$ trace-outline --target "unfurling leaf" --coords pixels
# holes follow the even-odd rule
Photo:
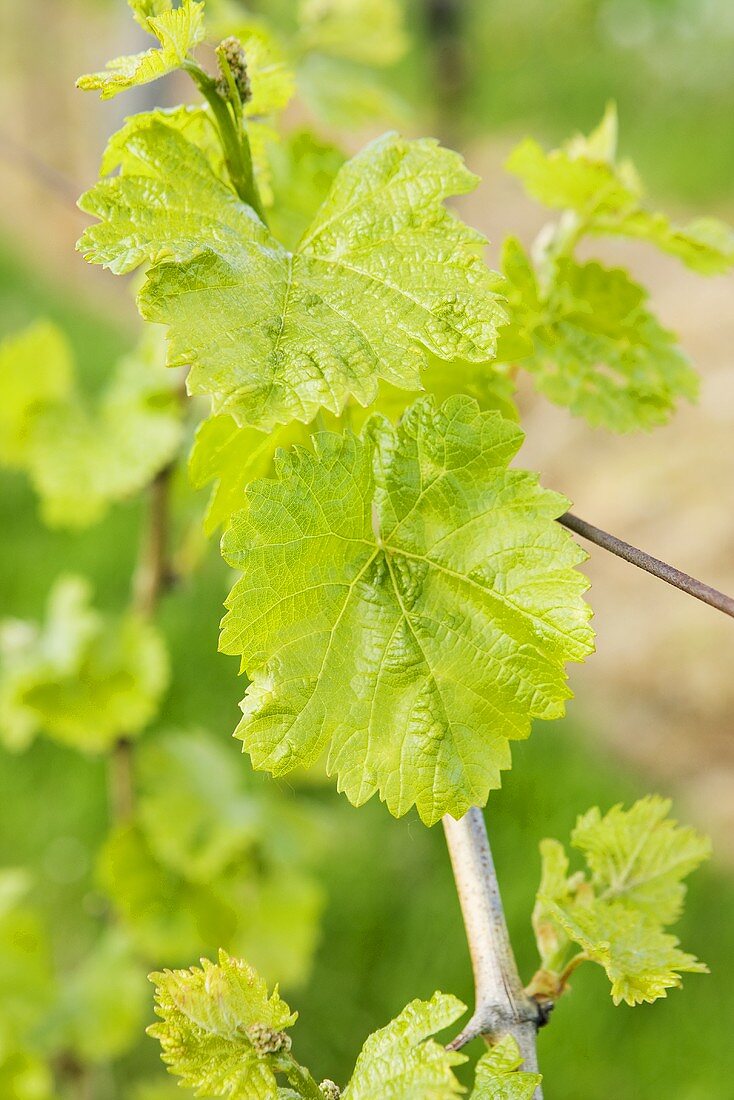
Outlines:
[[[698,392],[698,378],[676,343],[674,335],[662,327],[647,307],[647,293],[621,269],[608,269],[595,262],[580,264],[566,257],[554,263],[548,287],[542,291],[525,252],[512,237],[504,245],[503,268],[508,280],[508,298],[514,319],[533,341],[533,353],[520,361],[533,376],[538,389],[557,404],[568,407],[575,414],[583,416],[594,426],[603,426],[620,432],[666,423],[681,398],[693,400]]]
[[[435,993],[430,1001],[414,1000],[388,1025],[370,1036],[365,1043],[355,1065],[353,1075],[343,1094],[343,1100],[374,1100],[378,1097],[389,1096],[391,1100],[447,1100],[461,1094],[462,1090],[451,1068],[467,1060],[463,1054],[448,1050],[430,1037],[455,1021],[465,1010],[465,1006],[454,996]]]
[[[664,214],[647,210],[643,204],[643,188],[635,170],[629,161],[616,159],[617,121],[615,107],[609,106],[600,126],[587,138],[579,135],[558,150],[547,153],[533,139],[526,139],[512,153],[507,164],[508,170],[520,178],[529,194],[542,203],[552,208],[572,211],[578,220],[578,231],[602,235],[619,235],[642,239],[677,257],[691,269],[706,275],[726,272],[734,263],[734,233],[729,227],[713,218],[698,219],[682,227],[674,226]]]
[[[278,1100],[278,1088],[271,1057],[260,1054],[253,1043],[252,1029],[266,1028],[278,1033],[293,1025],[296,1017],[275,991],[269,996],[265,983],[249,965],[220,951],[218,965],[202,958],[200,968],[153,973],[150,979],[156,986],[156,1011],[161,1019],[147,1031],[161,1043],[163,1059],[184,1085],[199,1091],[200,1095],[226,1096],[234,1100]]]
[[[568,975],[578,962],[588,959],[603,966],[611,982],[613,1001],[632,1005],[664,996],[667,989],[681,985],[680,973],[705,971],[707,967],[679,948],[677,938],[663,930],[680,916],[685,889],[682,880],[710,854],[710,842],[690,828],[682,827],[668,817],[670,801],[651,796],[637,802],[627,811],[616,805],[604,817],[596,807],[578,819],[571,843],[585,854],[588,871],[568,876],[569,860],[559,842],[545,839],[541,846],[543,872],[532,921],[543,966],[531,983],[531,991],[555,998],[563,992]],[[573,956],[574,944],[581,948],[582,954]]]
[[[507,1035],[503,1038],[481,1057],[476,1067],[475,1084],[470,1100],[532,1100],[542,1079],[541,1075],[521,1070],[522,1059],[517,1042],[512,1036]]]
[[[188,55],[204,38],[204,4],[195,0],[182,0],[181,6],[174,9],[158,0],[136,0],[132,5],[136,21],[159,40],[160,48],[152,48],[144,52],[114,59],[107,64],[105,70],[80,77],[76,84],[80,89],[99,91],[101,99],[108,99],[134,87],[154,81],[181,67]]]
[[[205,156],[178,131],[157,122],[130,137],[121,176],[101,182],[81,200],[83,208],[101,221],[87,230],[79,244],[87,259],[121,272],[152,263],[139,302],[144,317],[169,325],[170,365],[191,364],[189,391],[211,395],[215,412],[228,412],[240,423],[267,429],[294,419],[309,422],[322,407],[338,415],[351,395],[363,406],[374,400],[380,378],[405,389],[418,389],[426,350],[442,358],[485,362],[494,357],[498,328],[506,319],[495,290],[497,281],[480,260],[481,237],[443,209],[444,198],[473,189],[476,181],[458,156],[429,140],[406,141],[390,133],[369,146],[341,168],[327,197],[293,254],[287,251],[217,177]]]
[[[494,412],[481,412],[470,397],[451,397],[440,409],[427,397],[410,407],[397,430],[379,415],[369,421],[362,437],[315,434],[315,454],[297,447],[276,457],[276,481],[259,481],[247,488],[245,509],[235,515],[222,543],[225,559],[243,574],[228,598],[220,648],[239,655],[251,680],[238,733],[256,766],[280,775],[325,756],[328,771],[356,806],[378,792],[396,816],[415,806],[429,825],[446,813],[459,817],[472,804],[482,805],[510,762],[509,739],[527,737],[533,717],[554,718],[562,714],[567,696],[565,662],[582,660],[593,648],[588,609],[582,596],[588,582],[574,568],[585,556],[555,519],[568,507],[564,498],[540,488],[536,475],[506,468],[523,440],[520,430]]]
[[[154,627],[131,613],[120,618],[106,618],[90,607],[91,587],[83,578],[65,577],[57,582],[49,598],[47,620],[43,627],[7,619],[0,634],[0,735],[7,746],[22,749],[40,732],[79,749],[93,752],[104,751],[118,736],[136,736],[153,717],[168,680],[168,662],[164,643]]]

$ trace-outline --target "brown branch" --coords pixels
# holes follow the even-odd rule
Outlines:
[[[729,616],[734,618],[734,599],[691,576],[598,528],[571,513],[567,512],[559,518],[559,522],[582,537],[609,551],[617,556]]]
[[[460,1035],[448,1045],[456,1050],[481,1034],[495,1040],[507,1034],[513,1035],[520,1049],[526,1070],[537,1073],[536,1034],[541,1021],[540,1007],[523,989],[510,941],[483,814],[479,808],[473,807],[458,821],[447,815],[442,819],[465,926],[475,981],[475,1007],[472,1017]],[[540,1085],[534,1095],[534,1100],[543,1100]]]

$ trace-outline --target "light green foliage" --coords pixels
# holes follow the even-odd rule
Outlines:
[[[105,70],[80,77],[76,85],[83,90],[99,91],[101,99],[108,99],[134,87],[154,81],[179,68],[190,53],[204,39],[204,4],[195,0],[182,0],[181,6],[175,9],[159,0],[144,0],[131,4],[136,20],[159,41],[160,48],[152,48],[144,52],[114,59],[107,64]]]
[[[678,939],[663,930],[680,916],[685,889],[682,880],[710,855],[709,840],[669,819],[670,801],[651,796],[638,801],[627,811],[616,805],[604,817],[596,808],[579,818],[571,842],[585,854],[588,871],[568,876],[569,861],[561,844],[547,839],[541,847],[543,873],[533,918],[543,968],[533,981],[536,988],[560,994],[565,983],[564,969],[572,959],[573,945],[579,945],[585,957],[603,966],[611,982],[613,1000],[633,1005],[663,996],[668,988],[681,986],[680,973],[705,971],[705,966],[678,948]]]
[[[555,260],[546,289],[542,289],[529,260],[518,241],[510,237],[504,246],[503,269],[509,281],[508,298],[514,319],[533,340],[533,353],[520,362],[532,373],[538,389],[557,404],[568,407],[575,414],[584,416],[591,424],[622,432],[666,423],[680,398],[695,399],[698,389],[698,378],[677,346],[674,335],[663,328],[648,309],[646,292],[621,269],[608,269],[595,262],[580,264],[568,257]]]
[[[366,65],[383,66],[392,64],[404,55],[408,44],[403,25],[403,14],[398,0],[300,0],[298,8],[302,48],[337,56]]]
[[[0,346],[0,382],[4,399],[0,404],[0,462],[10,466],[24,467],[32,450],[34,420],[39,410],[66,399],[72,387],[73,367],[70,349],[63,335],[57,327],[47,321],[39,321],[5,339]]]
[[[50,948],[44,927],[25,897],[31,885],[29,876],[24,870],[5,868],[0,871],[0,1007],[0,1083],[17,1076],[26,1081],[25,1092],[30,1100],[34,1096],[28,1082],[43,1081],[46,1076],[30,1056],[32,1039],[54,996],[54,985]],[[1,1095],[14,1095],[10,1091]]]
[[[459,1095],[462,1091],[451,1068],[465,1061],[465,1056],[458,1052],[449,1051],[430,1037],[456,1020],[465,1010],[465,1006],[453,996],[436,993],[430,1001],[413,1001],[388,1025],[370,1036],[365,1043],[356,1063],[353,1075],[343,1094],[344,1100],[372,1100],[376,1097],[387,1100],[445,1100]]]
[[[225,1096],[235,1100],[286,1100],[303,1094],[279,1085],[277,1077],[283,1075],[294,1084],[292,1073],[310,1083],[309,1097],[317,1087],[306,1070],[301,1069],[290,1054],[290,1041],[280,1033],[297,1019],[275,990],[269,999],[266,984],[249,965],[220,951],[218,965],[202,958],[201,967],[151,974],[156,987],[156,1011],[162,1020],[147,1031],[161,1042],[163,1058],[174,1074],[199,1095]],[[394,1021],[368,1037],[358,1058],[351,1079],[342,1094],[344,1100],[449,1100],[463,1092],[451,1068],[466,1061],[464,1054],[449,1051],[430,1037],[456,1020],[466,1009],[455,997],[437,993],[428,1001],[413,1000]],[[263,1049],[262,1039],[267,1038],[267,1047],[280,1047],[270,1053]],[[259,1054],[252,1044],[259,1044]]]
[[[0,416],[0,461],[26,470],[40,499],[43,519],[51,526],[74,528],[85,527],[102,519],[110,505],[139,491],[171,460],[181,441],[179,401],[174,391],[176,378],[165,371],[162,332],[150,327],[136,350],[121,360],[111,382],[96,406],[90,410],[74,387],[72,355],[63,333],[46,321],[34,325],[8,340],[0,352],[0,368],[7,402]]]
[[[471,1095],[471,1100],[532,1100],[536,1090],[542,1079],[540,1074],[521,1071],[522,1059],[516,1040],[508,1035],[503,1038],[480,1058],[476,1068],[475,1085]]]
[[[143,1027],[148,1005],[145,969],[126,936],[119,929],[111,928],[103,932],[99,940],[61,984],[58,1001],[44,1027],[46,1039],[55,1049],[67,1051],[88,1064],[106,1063],[125,1053],[134,1045]]]
[[[56,1100],[51,1070],[42,1058],[31,1052],[18,1050],[4,1056],[0,1054],[0,1094],[8,1100]]]
[[[321,433],[314,436],[314,453],[297,448],[276,458],[277,481],[258,481],[247,489],[247,507],[234,517],[222,543],[226,561],[243,572],[228,598],[220,648],[240,655],[251,680],[238,733],[256,766],[280,775],[325,756],[328,771],[357,806],[378,791],[393,814],[402,815],[414,804],[427,824],[484,802],[510,760],[508,739],[528,736],[532,717],[558,717],[569,694],[564,667],[567,660],[582,660],[593,646],[583,594],[588,582],[574,568],[585,556],[556,520],[568,502],[540,488],[535,475],[506,468],[521,443],[522,432],[493,412],[483,413],[469,397],[453,397],[438,410],[429,397],[414,403],[397,430],[381,417],[372,418],[362,438]]]
[[[133,941],[148,959],[174,964],[224,945],[234,953],[246,954],[264,969],[278,966],[284,981],[301,983],[308,974],[317,940],[323,895],[309,869],[324,845],[320,821],[305,808],[294,809],[283,799],[274,800],[247,790],[240,765],[230,748],[201,735],[159,735],[138,750],[136,820],[114,831],[101,852],[99,880]]]
[[[42,626],[9,620],[4,623],[0,632],[0,735],[8,748],[21,749],[40,731],[61,742],[86,751],[104,751],[120,736],[132,737],[139,733],[156,713],[158,702],[168,683],[168,660],[163,642],[155,627],[132,614],[107,618],[91,607],[91,587],[83,578],[67,577],[58,580],[50,595],[46,621]]]
[[[228,1096],[233,1100],[278,1100],[278,1088],[270,1056],[259,1056],[248,1036],[248,1029],[266,1027],[278,1033],[294,1024],[296,1017],[275,991],[269,996],[265,983],[250,966],[220,951],[218,965],[202,958],[201,968],[153,973],[150,978],[156,985],[156,1012],[162,1018],[147,1031],[161,1043],[163,1059],[184,1084],[197,1090],[200,1095]]]
[[[630,161],[617,159],[617,121],[615,107],[609,106],[600,126],[587,138],[579,135],[558,150],[547,153],[532,139],[525,139],[511,155],[507,164],[509,170],[520,178],[529,193],[540,202],[552,208],[572,211],[576,219],[572,229],[577,236],[583,232],[606,235],[621,235],[642,239],[677,257],[694,271],[708,275],[727,271],[734,263],[734,233],[722,223],[712,218],[698,219],[683,227],[674,226],[664,214],[649,212],[643,205],[644,190]]]
[[[426,349],[444,359],[464,358],[481,363],[494,356],[497,328],[505,318],[495,292],[496,282],[479,257],[482,238],[443,209],[443,198],[472,189],[476,181],[458,156],[428,139],[410,142],[389,134],[373,143],[341,168],[327,197],[294,254],[286,251],[246,206],[216,178],[204,156],[178,132],[157,122],[133,137],[126,154],[142,163],[142,171],[103,181],[83,198],[82,207],[101,221],[86,231],[79,245],[87,258],[123,273],[145,262],[153,263],[139,301],[145,318],[169,324],[170,365],[192,364],[189,392],[211,394],[215,410],[264,429],[295,419],[309,421],[321,407],[338,414],[351,394],[364,406],[374,399],[380,378],[409,389],[418,387]]]
[[[347,131],[371,126],[387,124],[404,128],[410,125],[412,112],[408,104],[368,68],[352,64],[340,58],[319,54],[307,54],[299,68],[297,78],[298,91],[312,114],[329,126]]]

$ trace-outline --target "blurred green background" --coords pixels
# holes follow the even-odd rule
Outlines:
[[[417,45],[393,75],[394,85],[416,108],[415,129],[438,126],[475,150],[529,130],[548,142],[595,123],[609,97],[619,103],[626,152],[634,158],[653,191],[679,205],[695,201],[703,212],[731,207],[734,170],[734,7],[729,0],[482,0],[461,5],[456,23],[412,0],[407,19]],[[118,354],[133,342],[138,329],[128,297],[100,273],[86,271],[70,247],[81,220],[38,181],[33,156],[84,183],[117,109],[73,105],[63,82],[105,56],[103,39],[114,42],[125,17],[124,4],[67,4],[57,41],[70,47],[53,57],[46,49],[60,18],[58,5],[35,0],[27,14],[3,5],[0,28],[5,68],[0,97],[6,115],[0,133],[7,187],[0,250],[0,337],[41,314],[59,322],[71,337],[87,388],[98,389]],[[356,812],[327,788],[297,793],[284,784],[283,797],[326,804],[331,812],[329,853],[320,870],[328,898],[315,965],[305,988],[283,991],[302,1015],[294,1033],[297,1048],[320,1076],[345,1079],[366,1033],[390,1019],[408,1000],[440,988],[471,1002],[470,969],[441,830],[426,831],[415,818],[394,822],[378,802]],[[709,962],[711,977],[689,977],[685,989],[652,1006],[613,1008],[603,973],[581,971],[539,1042],[548,1100],[608,1100],[610,1096],[679,1100],[734,1097],[734,1057],[728,1004],[734,955],[734,888],[725,840],[717,864],[694,877],[680,934],[686,948]],[[653,789],[677,795],[684,777],[665,767],[641,770],[573,706],[571,720],[538,728],[529,742],[514,748],[515,767],[490,802],[487,815],[514,944],[525,976],[536,967],[529,922],[539,867],[536,844],[545,835],[567,836],[577,814],[595,803],[605,807]],[[94,855],[108,813],[104,764],[40,740],[23,756],[0,753],[0,865],[29,864],[37,874],[33,897],[51,921],[56,952],[71,965],[81,955],[95,911]],[[140,507],[119,505],[101,525],[80,536],[44,530],[25,479],[4,473],[0,482],[0,617],[40,617],[51,581],[64,570],[90,574],[104,609],[123,608],[136,552]],[[172,655],[173,677],[160,725],[164,728],[206,728],[227,747],[243,688],[233,660],[216,653],[216,635],[227,577],[213,554],[200,572],[165,601],[162,620]],[[146,1040],[130,1060],[98,1069],[88,1097],[128,1096],[126,1081],[157,1064],[156,1044]],[[80,855],[67,875],[56,871],[59,838],[74,838]],[[34,56],[32,92],[24,74],[31,31],[45,44]],[[721,760],[712,749],[703,765],[717,769]],[[431,26],[450,38],[437,46]]]

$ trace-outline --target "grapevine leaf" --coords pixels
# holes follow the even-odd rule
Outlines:
[[[202,958],[201,968],[153,973],[150,979],[156,986],[156,1011],[162,1020],[148,1028],[148,1033],[161,1043],[163,1059],[182,1084],[205,1094],[227,1096],[234,1100],[278,1100],[278,1089],[271,1056],[258,1055],[251,1041],[252,1029],[266,1028],[278,1033],[293,1025],[296,1017],[275,991],[269,996],[265,983],[250,966],[220,951],[218,965]]]
[[[248,75],[251,86],[251,97],[244,105],[245,115],[249,117],[274,115],[285,109],[292,97],[295,89],[294,76],[281,49],[272,35],[262,27],[249,27],[246,34],[242,35],[242,44],[245,51]]]
[[[83,235],[80,247],[88,259],[123,273],[146,261],[153,263],[139,301],[145,318],[169,325],[170,365],[192,364],[189,391],[213,395],[215,412],[230,412],[238,422],[266,429],[293,419],[309,421],[321,407],[338,414],[351,394],[364,406],[374,399],[380,377],[405,389],[418,388],[426,349],[444,359],[462,358],[483,363],[494,356],[497,329],[504,319],[492,276],[479,257],[481,238],[442,207],[445,197],[470,190],[476,182],[459,157],[430,140],[406,141],[391,133],[373,143],[341,168],[326,199],[294,253],[287,252],[254,215],[215,176],[202,153],[177,132],[158,123],[132,137],[127,153],[144,165],[143,171],[100,182],[82,201],[83,208],[101,220]]]
[[[603,816],[598,808],[593,808],[579,818],[571,837],[572,845],[582,851],[592,875],[592,884],[605,898],[622,900],[627,905],[667,926],[677,920],[682,910],[686,888],[682,880],[711,855],[711,841],[692,828],[680,826],[669,816],[671,801],[652,795],[637,801],[628,811],[618,804]]]
[[[277,829],[270,800],[247,790],[235,757],[204,735],[165,734],[144,745],[138,750],[136,816],[132,826],[114,832],[103,850],[99,867],[100,882],[132,939],[145,954],[171,964],[214,950],[218,945],[249,958],[264,970],[277,964],[284,979],[294,984],[307,977],[316,943],[323,897],[310,869],[322,846],[320,825],[313,815],[290,807],[279,798]]]
[[[2,1063],[2,1055],[15,1050],[22,1051],[38,1027],[50,1006],[54,993],[51,952],[47,934],[36,912],[24,898],[31,884],[27,872],[17,869],[0,869],[0,957],[3,961],[0,970],[0,1083],[10,1074],[12,1068]]]
[[[321,433],[314,437],[315,454],[299,448],[276,457],[277,481],[258,481],[247,489],[247,507],[235,515],[222,543],[226,561],[243,572],[228,598],[220,648],[239,655],[251,679],[238,732],[256,767],[280,774],[314,763],[326,750],[328,771],[356,806],[378,792],[396,816],[415,806],[430,825],[447,812],[459,817],[470,805],[483,803],[510,761],[508,739],[528,736],[532,717],[558,718],[568,695],[564,663],[581,660],[593,649],[588,609],[581,597],[588,583],[573,567],[586,557],[555,519],[568,507],[564,498],[540,488],[535,475],[506,468],[521,443],[522,432],[494,412],[481,412],[472,398],[456,396],[437,409],[431,398],[420,399],[408,410],[397,430],[379,415],[369,421],[362,438]]]
[[[157,0],[136,1],[132,5],[136,20],[158,39],[161,48],[152,48],[144,52],[117,58],[109,62],[104,71],[85,75],[78,79],[76,86],[83,90],[99,91],[101,99],[108,99],[137,86],[152,82],[181,67],[189,54],[204,38],[204,4],[198,0],[183,0],[180,7],[173,9]]]
[[[706,971],[705,966],[679,948],[677,939],[663,930],[680,916],[685,890],[682,880],[710,854],[709,840],[669,819],[670,801],[650,796],[637,801],[628,811],[617,805],[603,816],[596,807],[578,818],[571,843],[584,854],[590,874],[581,871],[568,877],[569,861],[561,844],[552,840],[542,841],[542,878],[532,919],[542,964],[530,987],[533,992],[554,999],[564,991],[570,973],[581,960],[589,959],[603,966],[612,984],[614,1003],[635,1004],[665,996],[665,989],[681,985],[680,973]],[[573,944],[579,946],[583,953],[572,957]]]
[[[636,171],[629,161],[616,159],[617,121],[615,107],[609,106],[600,126],[588,138],[578,135],[559,149],[546,153],[536,141],[527,138],[514,150],[507,163],[508,170],[520,178],[529,194],[543,204],[553,208],[573,211],[579,220],[579,231],[605,235],[619,235],[642,239],[675,256],[693,270],[706,275],[726,272],[734,263],[734,232],[722,222],[712,218],[698,219],[685,226],[676,226],[662,213],[648,211],[643,204],[644,192]]]
[[[106,932],[70,975],[65,978],[58,1003],[46,1028],[49,1040],[55,1048],[71,1052],[85,1063],[98,1064],[119,1057],[135,1045],[143,1025],[147,1006],[147,993],[144,970],[127,937],[117,928]]]
[[[647,293],[621,269],[608,269],[595,262],[579,264],[570,259],[560,259],[554,266],[553,278],[546,294],[541,293],[528,259],[518,242],[511,238],[505,244],[504,269],[509,281],[508,296],[515,318],[525,326],[534,343],[533,354],[521,363],[533,375],[537,388],[551,400],[586,418],[594,426],[603,426],[622,432],[659,425],[669,419],[679,398],[696,399],[699,380],[668,330],[664,329],[646,306]]]
[[[551,906],[559,922],[572,940],[580,946],[589,958],[603,966],[612,985],[612,998],[617,1005],[624,1001],[630,1005],[653,1001],[665,995],[667,989],[681,986],[681,972],[707,972],[707,967],[693,956],[680,950],[675,936],[662,931],[655,921],[619,902],[596,901],[590,906],[578,905],[569,910]]]
[[[372,1100],[376,1097],[394,1100],[449,1100],[463,1092],[451,1068],[467,1060],[463,1054],[449,1050],[429,1037],[455,1021],[465,1010],[465,1006],[453,996],[435,993],[430,1001],[414,1000],[387,1026],[374,1033],[367,1039],[357,1060],[352,1077],[343,1094],[344,1100]]]
[[[333,55],[366,65],[387,66],[399,60],[407,50],[408,43],[403,24],[403,12],[397,0],[300,0],[298,12],[300,24],[301,48]]]
[[[107,619],[90,607],[91,589],[83,578],[67,577],[58,580],[49,597],[47,620],[43,627],[7,620],[0,634],[0,734],[9,748],[22,749],[41,731],[58,741],[90,752],[104,751],[119,735],[135,736],[150,722],[168,680],[168,661],[163,641],[153,626],[133,615]]]
[[[522,1059],[517,1042],[512,1036],[507,1035],[482,1056],[476,1066],[475,1086],[470,1100],[532,1100],[536,1090],[542,1079],[540,1074],[521,1071]]]
[[[0,352],[0,370],[5,386],[6,402],[0,415],[0,460],[26,470],[40,498],[42,515],[48,525],[79,528],[101,520],[110,504],[138,492],[171,460],[181,441],[180,405],[172,388],[176,380],[163,369],[164,352],[161,332],[150,328],[137,350],[121,360],[110,385],[95,408],[90,410],[73,387],[73,367],[70,350],[62,332],[44,321],[11,338]]]
[[[171,10],[172,6],[172,0],[128,0],[128,4],[135,20],[144,30],[148,30],[148,20],[159,16]]]
[[[73,369],[71,350],[62,332],[54,325],[45,321],[38,321],[20,332],[9,337],[0,344],[0,379],[4,399],[0,403],[0,462],[13,466],[25,466],[31,448],[33,420],[39,408],[64,400],[72,389]]]

